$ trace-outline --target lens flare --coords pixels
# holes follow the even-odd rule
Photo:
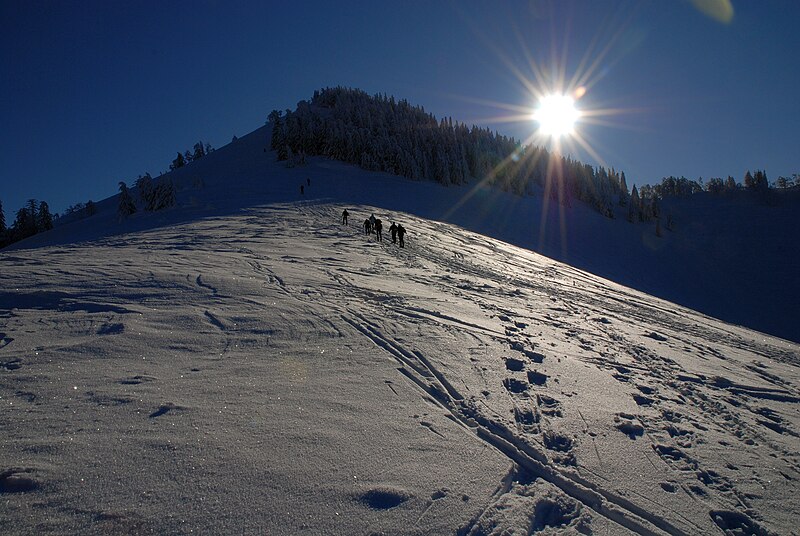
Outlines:
[[[580,118],[580,111],[576,108],[574,99],[570,96],[557,94],[552,94],[544,97],[540,100],[539,106],[533,115],[533,119],[539,123],[541,132],[546,135],[557,138],[573,134],[576,121]]]

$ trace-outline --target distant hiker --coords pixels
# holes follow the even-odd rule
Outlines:
[[[391,236],[392,243],[396,243],[397,227],[397,226],[393,221],[389,229]]]
[[[369,218],[366,218],[364,222],[364,226],[365,234],[368,235],[371,233],[371,223]]]
[[[310,178],[307,178],[307,184],[310,188],[311,181]]]
[[[342,215],[342,224],[347,225],[348,223],[348,216],[349,214],[347,210],[345,209],[344,208]]]
[[[373,231],[375,228],[376,218],[375,218],[374,214],[372,214],[369,219],[370,223],[370,227]]]
[[[300,194],[303,195],[304,195],[304,186],[302,185],[300,185]]]
[[[382,242],[382,223],[380,219],[375,220],[375,227],[374,227],[377,239],[377,241]]]
[[[405,228],[401,224],[397,226],[397,230],[396,231],[398,236],[399,242],[399,246],[400,248],[404,248],[404,236],[406,232]]]

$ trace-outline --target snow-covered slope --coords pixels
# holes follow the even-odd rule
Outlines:
[[[182,207],[154,214],[139,214],[118,225],[113,200],[98,205],[101,213],[0,253],[0,523],[4,533],[339,534],[523,534],[544,530],[604,534],[791,534],[800,513],[794,497],[800,489],[800,346],[725,323],[495,239],[423,217],[455,206],[464,191],[374,174],[323,161],[287,171],[263,151],[264,131],[258,131],[176,173]],[[358,223],[373,213],[385,222],[399,221],[409,230],[406,249],[364,234]],[[474,212],[468,216],[489,228],[505,224],[500,218]],[[475,197],[492,195],[510,208],[515,199],[480,191]],[[413,201],[417,215],[393,208]],[[351,213],[349,227],[339,221],[344,207]]]
[[[275,153],[263,150],[269,145],[269,128],[263,127],[171,175],[182,190],[179,198],[184,210],[144,217],[140,214],[120,224],[116,220],[116,197],[101,203],[101,213],[77,225],[69,225],[14,246],[25,247],[90,238],[100,233],[116,233],[189,220],[209,214],[231,214],[243,208],[269,202],[289,202],[301,199],[299,187],[312,179],[302,199],[379,206],[449,223],[529,249],[625,285],[730,322],[799,342],[797,321],[800,298],[800,237],[791,230],[800,227],[800,191],[774,192],[769,201],[748,195],[723,198],[705,195],[666,201],[661,212],[674,216],[674,231],[668,231],[662,221],[662,236],[657,238],[655,222],[631,224],[625,221],[625,208],[618,207],[618,219],[610,220],[576,201],[567,209],[541,195],[522,198],[480,186],[446,187],[428,182],[416,182],[381,173],[371,173],[333,161],[312,158],[307,166],[290,169],[275,161]]]

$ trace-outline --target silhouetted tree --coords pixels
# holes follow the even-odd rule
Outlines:
[[[15,221],[12,230],[13,240],[18,241],[33,235],[36,234],[35,212],[32,214],[29,207],[24,207],[17,210]]]
[[[758,190],[767,190],[769,187],[769,183],[766,172],[762,170],[758,170],[755,174],[754,179],[754,188]]]
[[[53,228],[53,218],[51,213],[50,213],[48,204],[44,201],[40,202],[38,212],[36,216],[36,222],[37,232],[43,232],[49,230]]]
[[[143,176],[139,176],[135,184],[135,185],[138,190],[139,197],[145,209],[152,212],[154,204],[154,190],[152,178],[148,172]]]
[[[186,162],[183,155],[179,152],[178,151],[176,159],[174,159],[170,165],[170,169],[171,171],[179,168],[185,166]]]
[[[119,184],[120,196],[118,211],[119,218],[123,219],[136,212],[136,205],[125,182],[121,181]]]
[[[87,217],[92,216],[97,213],[97,209],[95,204],[92,200],[88,200],[85,205],[85,209],[84,209]]]
[[[202,141],[196,143],[193,148],[194,150],[192,157],[192,160],[197,160],[205,156],[206,153]]]
[[[641,202],[636,185],[634,185],[632,189],[629,203],[628,212],[628,221],[633,223],[641,219],[640,211],[641,212],[640,204]]]
[[[167,178],[163,178],[157,182],[153,191],[153,197],[152,208],[149,210],[159,210],[170,207],[175,205],[176,201],[175,190],[173,182]]]
[[[629,196],[628,187],[626,181],[625,173],[621,171],[619,182],[619,206],[626,206],[628,202]]]
[[[755,187],[755,180],[753,176],[749,170],[745,174],[743,182],[744,183],[744,187],[748,189],[751,189]]]
[[[725,189],[725,184],[721,178],[712,178],[706,183],[705,188],[709,193],[716,194],[722,193]]]
[[[2,206],[2,201],[0,201],[0,233],[5,233],[7,229],[6,224],[5,217]]]

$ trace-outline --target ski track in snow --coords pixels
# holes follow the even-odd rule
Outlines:
[[[159,392],[167,377],[215,374],[221,383],[226,362],[240,367],[290,341],[332,341],[352,347],[369,340],[375,353],[393,361],[397,375],[382,384],[398,398],[402,382],[419,393],[419,405],[446,417],[445,423],[416,415],[432,441],[478,440],[507,458],[512,470],[497,475],[498,489],[450,531],[462,535],[496,534],[506,530],[613,528],[614,533],[686,535],[740,530],[754,534],[785,533],[800,513],[793,500],[800,484],[798,346],[731,326],[508,245],[450,226],[402,214],[390,214],[409,229],[406,250],[364,235],[357,225],[339,226],[340,206],[304,203],[266,207],[225,219],[205,220],[70,249],[58,247],[14,252],[14,265],[5,263],[0,298],[0,402],[16,404],[0,421],[10,430],[27,411],[52,428],[40,407],[63,365],[114,359],[114,351],[140,355],[141,367],[120,371],[73,404],[140,413],[150,426],[165,419],[199,419],[203,409],[175,394],[164,400]],[[47,487],[48,463],[34,452],[19,456],[19,448],[33,441],[20,433],[0,450],[3,460],[25,459],[26,467],[0,467],[0,486]],[[404,490],[379,489],[363,495],[361,501],[374,510],[402,509],[415,502]],[[413,516],[420,532],[448,493],[436,491]],[[139,518],[133,514],[105,519],[114,528],[136,529]],[[390,219],[380,208],[352,207],[352,221],[372,212]],[[161,319],[173,317],[183,333],[178,343]],[[161,344],[173,364],[146,354]],[[289,371],[298,378],[307,373],[301,363]],[[120,341],[117,347],[98,342],[97,336]],[[127,262],[120,261],[119,247],[128,249]],[[48,333],[45,339],[33,339],[32,332]],[[351,362],[351,375],[362,364]]]

